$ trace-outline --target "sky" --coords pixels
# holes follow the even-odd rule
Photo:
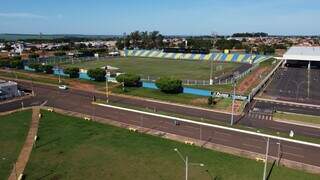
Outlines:
[[[266,32],[273,35],[320,35],[320,0],[1,0],[0,11],[0,33],[12,33],[35,34],[41,33],[46,34],[74,34],[107,35],[119,35],[125,32],[129,33],[136,30],[147,31],[157,30],[166,35],[209,35],[214,32],[221,35],[226,35],[238,32]]]

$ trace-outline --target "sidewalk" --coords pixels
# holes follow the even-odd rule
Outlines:
[[[311,107],[316,108],[320,108],[320,105],[311,104],[301,103],[287,101],[279,100],[267,99],[265,98],[255,97],[254,100],[261,101],[271,102],[285,104],[290,104],[298,106]]]
[[[18,158],[16,162],[8,179],[9,180],[17,180],[23,173],[29,159],[35,141],[35,137],[37,134],[40,117],[39,116],[40,112],[40,108],[38,107],[33,107],[32,118],[31,125],[25,142],[22,148]]]
[[[283,123],[296,125],[301,126],[310,127],[312,128],[316,128],[320,129],[320,125],[319,124],[315,124],[311,123],[302,122],[291,120],[284,119],[274,118],[273,120],[277,122],[279,122]]]

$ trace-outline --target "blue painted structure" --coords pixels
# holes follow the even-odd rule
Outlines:
[[[53,74],[55,75],[66,76],[64,77],[69,77],[69,75],[64,73],[64,70],[62,69],[54,68],[53,70]]]
[[[30,67],[25,65],[24,68],[24,70],[29,71],[35,72],[35,69],[31,68]]]
[[[199,89],[184,87],[183,89],[183,93],[195,95],[208,97],[211,96],[211,91]],[[150,82],[142,82],[142,87],[147,88],[154,89],[158,89],[156,85],[154,84],[156,83]]]
[[[90,78],[86,72],[79,72],[79,79],[91,80],[95,80],[92,78]]]

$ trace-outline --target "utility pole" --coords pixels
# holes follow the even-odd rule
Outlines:
[[[263,176],[263,180],[266,180],[266,174],[267,168],[268,158],[269,144],[270,139],[268,136],[267,142],[266,151],[265,158],[264,171]]]

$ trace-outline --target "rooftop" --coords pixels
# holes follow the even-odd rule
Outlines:
[[[297,60],[314,61],[320,61],[320,46],[311,47],[307,46],[293,46],[284,54],[283,58],[289,60]]]

